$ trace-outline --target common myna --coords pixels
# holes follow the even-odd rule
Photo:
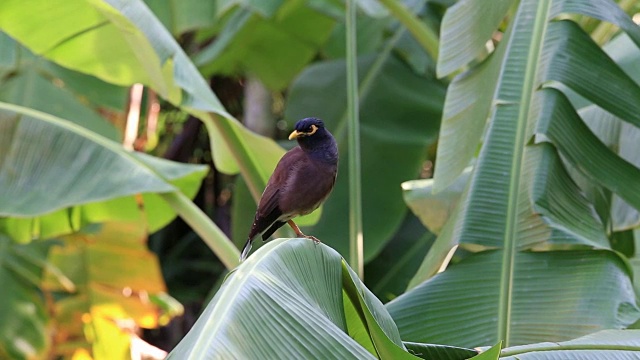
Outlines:
[[[338,161],[338,151],[336,141],[320,119],[314,118],[306,118],[297,122],[294,130],[289,136],[289,140],[297,139],[299,145],[290,150],[281,158],[269,180],[259,202],[254,221],[241,255],[241,262],[247,257],[251,249],[252,240],[260,234],[263,240],[267,240],[275,231],[286,223],[292,227],[298,237],[306,237],[318,242],[315,237],[305,235],[291,219],[297,216],[309,214],[320,206],[332,191],[336,180]]]

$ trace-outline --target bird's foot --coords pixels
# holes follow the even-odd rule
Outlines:
[[[313,236],[307,235],[302,234],[302,236],[313,241],[315,245],[316,244],[317,245],[321,243],[321,241],[317,238]]]
[[[293,221],[294,220],[289,220],[288,223],[294,231],[297,237],[300,238],[306,238],[312,240],[316,245],[320,243],[321,243],[321,241],[315,237],[309,235],[305,235]]]

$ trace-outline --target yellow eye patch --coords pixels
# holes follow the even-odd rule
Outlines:
[[[295,139],[299,137],[308,136],[310,136],[316,133],[318,129],[319,128],[315,125],[311,125],[311,129],[313,129],[309,132],[303,132],[295,130],[289,135],[288,139],[291,140]]]

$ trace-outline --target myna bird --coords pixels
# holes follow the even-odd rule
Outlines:
[[[250,231],[240,259],[244,261],[250,252],[253,239],[259,235],[266,241],[274,232],[286,223],[292,227],[298,237],[304,237],[319,242],[315,237],[305,235],[291,219],[297,216],[309,214],[320,206],[326,199],[334,187],[337,173],[338,159],[338,151],[336,141],[330,132],[326,129],[322,120],[315,118],[306,118],[297,122],[294,130],[289,136],[289,140],[296,139],[299,145],[290,150],[281,158],[269,180],[259,202],[254,221]]]

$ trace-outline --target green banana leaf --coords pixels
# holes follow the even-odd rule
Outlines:
[[[471,168],[469,168],[451,184],[445,189],[436,193],[434,190],[434,179],[413,180],[402,183],[403,197],[406,204],[411,210],[432,233],[439,234],[454,210],[461,195],[462,194],[471,174]]]
[[[372,18],[358,12],[356,20],[356,31],[357,55],[359,56],[374,53],[383,46],[384,36],[388,29],[388,21],[383,19]],[[341,59],[346,58],[346,23],[340,22],[334,27],[330,36],[322,48],[322,54],[325,59]],[[340,17],[344,19],[344,9],[340,8],[341,13]]]
[[[474,351],[462,348],[456,348],[459,352],[454,352],[449,348],[442,352],[444,346],[415,343],[404,343],[408,346],[414,346],[415,351],[423,351],[425,359],[439,359],[454,360],[458,359],[489,360],[507,359],[512,360],[520,359],[533,360],[543,359],[548,360],[602,360],[635,359],[640,357],[640,330],[604,330],[579,338],[567,341],[555,343],[547,342],[512,347],[501,349],[501,343],[489,348],[474,356]]]
[[[590,130],[587,125],[583,122],[563,94],[550,88],[539,92],[540,100],[535,111],[539,112],[538,132],[548,137],[543,141],[551,141],[574,167],[579,167],[588,178],[614,192],[633,207],[640,209],[640,188],[633,186],[640,177],[640,169],[627,161],[606,147]]]
[[[634,286],[637,296],[640,296],[640,228],[636,228],[632,233],[633,237],[634,252],[633,256],[630,260],[631,267],[633,268],[634,274]]]
[[[640,152],[637,151],[637,146],[640,142],[640,128],[624,122],[615,116],[594,105],[590,105],[579,110],[579,114],[589,128],[607,148],[634,166],[640,169]],[[606,201],[606,208],[598,211],[605,214],[610,214],[611,218],[611,227],[613,231],[624,231],[640,226],[640,211],[630,205],[617,195],[613,194],[610,200]],[[591,194],[588,190],[586,196],[591,196],[597,204],[598,196],[605,191],[598,185]],[[589,181],[582,175],[576,171],[571,173],[578,183],[583,184]]]
[[[0,283],[2,284],[3,294],[0,299],[0,358],[7,359],[31,359],[43,357],[51,345],[51,341],[47,327],[49,321],[48,314],[43,297],[37,290],[40,285],[44,272],[44,268],[48,266],[46,261],[48,252],[54,242],[48,241],[34,242],[27,244],[18,244],[0,233]]]
[[[230,174],[241,172],[246,179],[254,199],[258,198],[273,168],[283,153],[282,149],[271,140],[248,131],[226,111],[192,63],[173,38],[141,0],[97,2],[76,0],[53,4],[46,1],[34,1],[27,3],[12,0],[0,2],[0,28],[35,53],[63,66],[83,73],[90,74],[110,83],[126,86],[141,83],[152,88],[163,98],[200,119],[204,122],[210,135],[215,165],[220,171]]]
[[[215,25],[216,1],[188,0],[172,0],[168,1],[160,0],[143,0],[146,4],[153,12],[162,23],[176,38],[186,32],[197,30],[203,28],[207,28]]]
[[[267,358],[330,358],[351,359],[372,358],[393,359],[414,358],[465,359],[477,355],[476,351],[455,346],[402,342],[391,318],[375,297],[367,290],[337,253],[324,245],[316,245],[306,239],[278,239],[266,244],[230,275],[189,333],[172,352],[169,358],[238,357],[250,359]],[[513,316],[516,332],[528,331],[541,339],[545,339],[546,322],[550,321],[563,326],[555,331],[570,339],[577,326],[593,331],[599,327],[597,320],[590,324],[574,320],[567,322],[567,313],[576,313],[591,319],[606,318],[599,313],[616,313],[618,317],[617,327],[630,320],[629,312],[636,304],[620,301],[622,292],[630,302],[635,300],[629,286],[618,281],[627,271],[625,265],[614,253],[607,251],[597,254],[592,251],[584,251],[591,256],[587,259],[578,252],[572,252],[568,258],[563,252],[523,253],[529,269],[518,273],[516,277],[535,278],[537,283],[515,291],[514,295],[525,314],[533,309],[542,309],[556,303],[563,305],[558,311],[545,311],[535,331],[526,330],[519,312]],[[476,275],[468,284],[452,283],[445,279],[425,290],[435,297],[448,297],[448,306],[434,308],[432,302],[424,302],[417,308],[389,307],[393,311],[400,311],[416,323],[431,323],[434,318],[427,316],[426,312],[449,319],[449,326],[436,328],[430,340],[436,340],[440,333],[461,333],[458,337],[464,342],[468,326],[480,326],[486,334],[481,341],[488,345],[494,325],[475,323],[484,307],[496,306],[494,294],[488,294],[486,303],[483,297],[494,290],[488,284],[498,278],[501,254],[499,250],[473,256],[439,276],[455,276],[454,272],[472,273]],[[583,302],[582,284],[608,284],[605,288],[590,288],[603,295],[598,302]],[[584,350],[606,345],[607,339],[597,334],[589,341],[575,340],[575,347],[567,349]],[[505,356],[519,353],[549,350],[547,343],[531,345],[531,350],[505,349]],[[473,359],[497,359],[500,349],[499,345],[481,353]],[[608,344],[613,350],[618,345],[629,348],[628,340],[623,336],[618,344]],[[455,297],[442,292],[447,286],[456,290]],[[553,279],[557,273],[564,275],[561,279]],[[476,307],[464,305],[468,300]],[[562,349],[564,343],[553,345]],[[577,281],[573,274],[581,274]]]
[[[447,188],[469,164],[479,145],[480,150],[467,183],[440,234],[410,286],[419,285],[387,305],[405,341],[425,341],[470,347],[503,342],[508,346],[543,341],[562,341],[601,329],[626,327],[638,320],[639,315],[627,260],[622,256],[602,249],[610,249],[607,222],[567,171],[567,163],[585,173],[590,182],[602,185],[633,206],[638,208],[640,170],[609,150],[588,129],[557,84],[561,84],[634,126],[638,124],[638,87],[575,23],[554,18],[567,12],[594,14],[614,21],[636,39],[640,29],[626,25],[630,20],[614,3],[605,1],[535,1],[523,0],[501,8],[500,20],[507,14],[507,27],[493,52],[475,64],[469,62],[477,53],[463,61],[469,68],[454,79],[447,94],[433,186],[435,191]],[[457,29],[441,40],[452,48],[469,47],[468,42],[494,17],[471,17],[466,22],[454,22]],[[451,7],[445,16],[443,27],[455,25],[446,21],[486,2],[464,0]],[[565,271],[564,266],[584,263],[608,269],[598,276]],[[565,311],[568,304],[575,310],[583,303],[590,303],[607,310]],[[447,270],[434,276],[446,261],[452,261]],[[455,245],[460,246],[451,260],[447,256]],[[552,288],[557,297],[541,295]],[[536,257],[543,267],[538,269],[532,259]],[[452,308],[452,299],[458,299],[460,305]],[[582,267],[586,274],[594,270]]]
[[[578,113],[593,133],[612,151],[636,167],[640,168],[640,154],[637,150],[637,145],[640,141],[640,128],[623,121],[618,117],[593,104],[589,104],[579,109]],[[607,194],[607,190],[595,184],[590,184],[583,174],[575,170],[570,173],[596,205],[597,212],[611,217],[610,225],[613,231],[623,231],[632,229],[640,225],[640,212],[615,194]],[[638,72],[640,65],[640,50],[625,33],[621,34],[605,45],[603,49],[636,83],[640,83],[640,76]],[[569,96],[570,101],[575,102],[574,97]]]
[[[485,51],[485,45],[492,37],[496,29],[503,19],[509,8],[515,2],[512,0],[498,0],[490,2],[470,1],[464,1],[464,5],[452,6],[442,20],[441,33],[441,39],[446,40],[440,42],[439,57],[437,67],[437,77],[444,77],[463,67],[475,59]],[[469,21],[469,19],[481,19],[481,21]],[[457,41],[446,41],[454,37]]]
[[[640,316],[640,310],[635,297],[627,264],[615,253],[605,250],[534,252],[517,252],[512,260],[516,265],[511,270],[507,297],[503,295],[501,284],[504,279],[505,250],[493,250],[471,255],[390,302],[386,306],[398,326],[402,339],[407,341],[437,343],[469,348],[494,343],[501,339],[512,344],[526,344],[544,341],[563,341],[604,329],[623,328],[635,322]]]
[[[425,229],[417,218],[409,213],[396,233],[377,256],[366,264],[364,268],[364,281],[374,294],[384,303],[388,302],[405,292],[410,280],[412,279],[435,240],[435,235]]]
[[[146,221],[151,232],[167,224],[176,214],[172,209],[157,193],[182,193],[190,197],[195,195],[208,169],[204,166],[180,164],[125,150],[118,144],[68,121],[44,113],[0,102],[0,151],[3,155],[0,164],[0,231],[21,242],[29,241],[34,238],[47,238],[77,231],[87,224],[120,219]],[[145,217],[138,210],[141,205],[145,208]]]
[[[530,77],[525,85],[523,76],[513,85],[522,84],[533,90],[537,84],[560,83],[631,123],[639,124],[637,97],[640,93],[638,86],[571,21],[550,21],[547,27],[518,28],[516,36],[523,34],[515,43],[524,46],[527,41],[536,41],[531,49],[536,51],[524,53],[522,48],[506,45],[504,39],[492,54],[478,66],[456,77],[452,83],[447,94],[441,132],[441,142],[437,154],[434,190],[439,191],[456,178],[469,163],[477,147],[492,106],[510,103],[513,99],[502,97],[498,103],[491,102],[497,82],[513,73],[504,73],[504,56],[515,56],[516,63],[509,67],[523,66],[527,60],[535,61],[537,65],[529,69]],[[631,23],[629,17],[613,3],[606,1],[575,1],[553,0],[535,10],[528,10],[541,24],[552,18],[567,12],[583,13],[610,21],[620,26],[634,39],[640,39],[640,30]],[[447,33],[447,24],[463,34],[458,36],[451,35],[451,41],[444,37],[442,43],[443,50],[451,42],[451,49],[473,48],[466,42],[488,24],[482,18],[469,22],[452,21],[464,15],[475,1],[463,1],[465,6],[452,6],[443,20],[443,34]],[[596,73],[609,79],[605,86],[592,75]],[[441,59],[449,57],[443,52]],[[533,13],[540,9],[539,15]],[[619,91],[623,86],[626,91]],[[460,145],[464,150],[457,150]]]
[[[466,359],[478,354],[473,350],[452,346],[435,345],[437,338],[456,333],[460,342],[490,344],[491,332],[495,330],[495,324],[477,322],[486,307],[497,307],[492,282],[500,278],[501,250],[474,255],[438,277],[455,277],[457,271],[476,275],[467,283],[453,283],[444,278],[419,287],[434,298],[446,297],[448,304],[437,307],[428,299],[412,309],[392,301],[388,307],[395,317],[407,316],[414,323],[438,323],[437,317],[449,319],[448,325],[435,327],[428,343],[402,342],[393,321],[382,305],[362,284],[338,253],[323,245],[316,245],[306,239],[278,239],[266,244],[230,275],[189,333],[172,352],[169,358],[189,359],[207,357],[278,358],[372,358],[393,359],[416,358]],[[528,267],[515,276],[536,279],[536,284],[529,283],[513,293],[521,311],[514,313],[514,334],[527,333],[543,340],[553,331],[567,338],[582,330],[597,330],[612,312],[617,315],[617,322],[606,326],[622,327],[639,312],[630,286],[619,281],[627,276],[625,264],[615,253],[584,251],[565,254],[561,252],[521,253]],[[606,286],[589,288],[601,295],[598,301],[584,302],[582,291],[584,284],[605,284]],[[538,326],[531,331],[523,322],[531,309],[540,310]],[[500,345],[496,345],[473,359],[498,359]],[[470,326],[483,328],[481,340],[466,338]],[[605,343],[597,333],[595,340],[578,344],[576,350]],[[594,320],[590,323],[571,318],[572,313]],[[531,351],[545,350],[546,344],[534,344]],[[403,334],[404,329],[400,328],[400,333],[406,339],[410,334]],[[546,326],[550,322],[559,326],[555,328]],[[554,307],[555,311],[544,311],[546,307]],[[505,350],[525,352],[517,349]]]
[[[424,359],[453,360],[465,360],[471,358],[478,360],[474,356],[478,355],[478,351],[476,350],[454,347],[443,345],[426,344],[422,343],[404,342],[404,345],[414,354]]]
[[[194,62],[206,75],[221,74],[233,75],[240,72],[248,72],[260,79],[267,86],[275,90],[283,90],[291,81],[316,55],[321,45],[327,41],[336,22],[333,18],[313,9],[309,3],[304,1],[257,1],[240,5],[238,1],[227,1],[229,11],[226,5],[219,7],[218,21],[224,21],[221,31],[217,34],[217,38],[194,57]],[[268,5],[266,9],[261,4]]]
[[[418,216],[428,225],[443,226],[440,235],[408,287],[413,287],[434,275],[442,266],[453,246],[457,245],[476,250],[513,246],[518,250],[533,248],[540,250],[545,249],[571,247],[610,248],[605,228],[588,201],[563,167],[559,155],[548,143],[534,146],[528,146],[524,155],[523,173],[519,192],[518,217],[515,229],[517,235],[505,240],[505,246],[495,238],[482,236],[496,230],[495,222],[505,220],[499,217],[484,218],[482,223],[477,215],[482,212],[457,199],[466,197],[479,186],[488,186],[492,180],[490,176],[483,178],[484,184],[480,185],[469,182],[466,189],[461,189],[457,181],[448,189],[435,195],[431,193],[433,181],[414,181],[406,197]],[[433,213],[444,215],[449,222],[442,225],[442,221],[433,219]],[[478,234],[475,240],[462,231],[474,232]],[[478,219],[478,223],[469,223],[469,219]],[[493,204],[488,209],[495,209],[499,204]],[[449,200],[443,202],[439,200],[444,197]],[[421,211],[429,206],[433,206],[427,211]],[[457,206],[451,209],[451,203]]]
[[[119,111],[123,110],[126,97],[126,89],[105,83],[99,80],[83,74],[61,71],[61,68],[39,57],[34,56],[29,50],[21,46],[5,34],[0,31],[0,47],[4,56],[0,61],[0,74],[6,74],[1,77],[2,85],[0,89],[0,101],[6,102],[44,112],[66,119],[115,141],[119,141],[121,137],[113,125],[97,113],[97,107],[103,104],[112,104],[116,98],[120,97]],[[87,105],[88,99],[93,99],[96,94],[97,89],[101,96],[100,104],[91,103]],[[74,84],[82,87],[81,91]]]
[[[640,128],[623,122],[619,118],[607,113],[603,114],[603,110],[592,105],[580,110],[580,114],[593,132],[613,151],[617,152],[620,157],[640,168],[640,153],[637,149],[637,145],[640,141]],[[632,207],[614,193],[610,203],[611,224],[614,231],[623,231],[630,235],[625,237],[626,245],[633,248],[630,261],[634,271],[634,283],[636,294],[640,294],[640,210]],[[622,33],[604,46],[605,50],[636,83],[640,83],[640,51],[626,33]]]
[[[568,341],[556,343],[549,342],[508,348],[501,350],[500,359],[507,359],[514,360],[518,359],[527,360],[536,360],[540,359],[553,360],[574,360],[572,359],[592,360],[636,359],[640,357],[640,330],[605,330],[576,339]]]
[[[442,102],[443,88],[439,82],[416,75],[408,66],[393,56],[392,50],[403,32],[398,30],[383,51],[375,55],[361,57],[358,64],[362,164],[362,178],[367,180],[362,182],[364,241],[364,260],[368,261],[378,254],[396,231],[405,217],[406,207],[402,201],[400,183],[417,176],[426,157],[428,147],[434,144]],[[348,243],[341,240],[348,238],[349,226],[347,212],[348,206],[347,135],[346,111],[345,62],[337,59],[308,67],[294,82],[289,92],[289,101],[285,110],[285,118],[296,119],[304,114],[316,116],[323,119],[338,141],[341,158],[336,187],[326,203],[320,221],[312,230],[315,235],[345,256],[348,252]]]
[[[501,349],[500,343],[471,358],[475,360],[493,360],[504,359],[514,360],[518,359],[533,360],[543,359],[548,360],[601,360],[636,359],[640,357],[640,330],[605,330],[576,339],[557,343],[547,342]],[[432,358],[445,359],[458,359],[455,357],[446,357],[452,354],[448,353]]]
[[[337,252],[322,244],[317,245],[306,239],[278,239],[268,243],[253,254],[231,274],[191,330],[172,352],[169,358],[192,359],[206,357],[239,357],[249,359],[279,358],[404,359],[417,358],[406,351],[393,321],[380,302],[358,279]]]
[[[240,7],[240,6],[248,8],[264,17],[268,17],[267,18],[275,16],[277,12],[283,4],[284,0],[269,0],[265,1],[257,0],[219,0],[218,3],[217,15],[222,16],[226,14],[229,10],[235,7]]]

